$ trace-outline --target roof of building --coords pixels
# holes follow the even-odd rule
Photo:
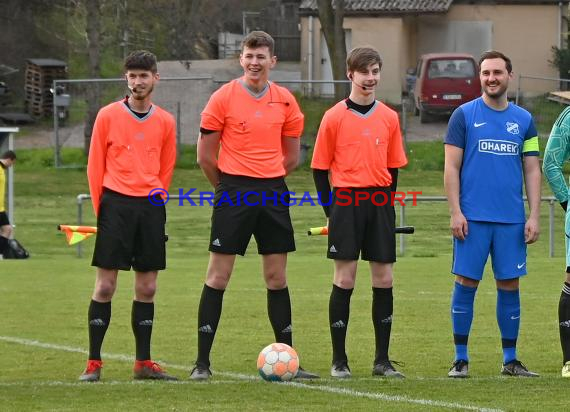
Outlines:
[[[461,4],[484,5],[558,5],[558,3],[568,3],[570,0],[453,0],[453,4]]]
[[[443,13],[447,12],[453,0],[345,0],[345,14],[356,14],[364,12],[378,14],[396,14],[419,13]],[[300,14],[309,13],[317,11],[317,0],[303,0],[300,5]]]
[[[474,4],[481,5],[485,4],[506,5],[539,4],[545,4],[556,5],[561,2],[567,4],[570,0],[483,0],[382,0],[345,0],[345,15],[356,15],[361,14],[374,15],[413,14],[436,13],[446,13],[453,3],[458,4]],[[314,14],[318,11],[317,0],[303,0],[298,8],[301,15],[307,15]]]
[[[31,59],[27,59],[27,61],[35,65],[42,67],[63,67],[67,66],[66,62],[60,60],[47,58],[29,58]]]

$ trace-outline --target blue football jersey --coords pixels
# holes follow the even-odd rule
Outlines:
[[[523,181],[522,156],[539,155],[537,133],[531,113],[512,103],[502,112],[488,107],[480,97],[457,108],[451,116],[444,142],[464,149],[460,178],[460,207],[467,220],[504,223],[525,223],[525,213],[522,193]]]

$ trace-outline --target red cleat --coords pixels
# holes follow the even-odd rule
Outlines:
[[[178,378],[168,374],[164,371],[163,371],[159,365],[151,360],[146,360],[142,361],[136,360],[134,368],[134,379],[141,379],[164,380],[178,380]]]
[[[79,376],[79,381],[86,382],[96,382],[100,380],[101,370],[103,366],[103,362],[100,360],[91,360],[91,359],[87,361],[87,365],[85,371]]]

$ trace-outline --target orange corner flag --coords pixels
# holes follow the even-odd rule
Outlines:
[[[309,236],[314,235],[328,235],[328,227],[324,226],[326,227],[318,227],[310,228],[307,233]]]
[[[73,245],[82,241],[97,233],[97,228],[92,226],[82,226],[62,225],[58,225],[58,230],[59,230],[65,233],[68,245]]]

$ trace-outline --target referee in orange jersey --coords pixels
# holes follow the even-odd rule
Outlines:
[[[132,306],[132,327],[136,343],[135,379],[175,380],[150,359],[150,345],[154,314],[154,300],[158,271],[165,268],[165,227],[166,213],[160,197],[151,197],[150,193],[155,189],[168,190],[172,177],[176,158],[175,121],[171,115],[151,102],[151,94],[159,79],[156,58],[152,53],[145,51],[134,51],[124,61],[125,76],[131,95],[120,101],[109,104],[99,111],[94,125],[89,154],[87,172],[89,184],[98,230],[92,264],[97,267],[95,287],[88,312],[89,332],[89,359],[85,370],[79,379],[83,381],[99,381],[102,365],[100,350],[111,318],[111,300],[116,289],[118,270],[129,270],[135,270],[134,299]]]
[[[347,378],[351,376],[345,345],[349,316],[350,299],[354,287],[359,257],[370,262],[373,295],[372,316],[375,332],[376,350],[372,375],[400,378],[405,376],[396,370],[388,356],[393,308],[393,264],[396,260],[395,245],[395,215],[391,193],[396,189],[398,168],[405,166],[407,161],[403,146],[397,113],[375,99],[375,89],[379,82],[382,61],[377,51],[369,46],[352,49],[347,58],[347,75],[351,82],[351,92],[348,98],[338,103],[325,113],[318,131],[312,162],[313,173],[316,187],[322,198],[326,215],[329,220],[328,252],[327,257],[334,260],[334,279],[329,304],[329,315],[333,352],[331,376],[338,378]],[[332,203],[328,202],[332,183]]]
[[[211,376],[210,353],[221,315],[223,296],[232,274],[236,255],[244,255],[252,235],[256,238],[258,253],[262,255],[263,274],[267,289],[268,316],[277,341],[292,346],[291,304],[286,276],[287,253],[295,250],[293,230],[289,213],[288,189],[283,178],[297,166],[304,117],[293,95],[287,90],[268,80],[270,71],[275,65],[274,40],[265,32],[253,31],[243,40],[240,61],[245,74],[223,86],[212,95],[202,114],[198,147],[198,161],[205,175],[215,189],[214,205],[209,249],[210,259],[198,311],[198,356],[190,378],[196,380],[205,380]],[[319,377],[300,368],[296,378],[315,378]]]

